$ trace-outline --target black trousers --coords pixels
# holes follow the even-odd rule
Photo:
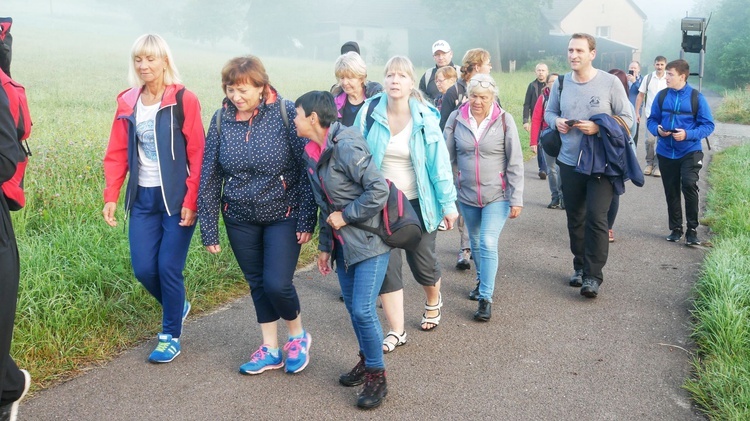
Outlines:
[[[704,156],[702,151],[694,151],[678,159],[671,159],[657,154],[668,208],[668,222],[670,230],[678,229],[682,230],[683,226],[682,211],[682,202],[681,191],[685,202],[685,214],[688,229],[694,229],[698,227],[699,197],[698,179]]]
[[[10,213],[4,197],[0,193],[0,393],[0,407],[16,401],[21,395],[25,384],[25,378],[10,356],[10,352],[14,323],[20,274],[19,258],[16,241],[10,217]]]
[[[574,257],[573,264],[575,270],[583,269],[583,275],[596,278],[599,283],[603,282],[603,269],[608,257],[608,220],[607,216],[613,196],[613,186],[608,178],[592,175],[585,175],[575,171],[575,167],[564,164],[558,161],[565,203],[571,251]]]

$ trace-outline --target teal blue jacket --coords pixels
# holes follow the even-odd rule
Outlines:
[[[454,184],[449,154],[439,125],[440,115],[436,108],[411,97],[409,102],[413,123],[413,127],[410,139],[410,155],[415,171],[420,205],[426,231],[431,232],[435,230],[445,214],[457,213],[456,203],[457,195]],[[376,166],[380,169],[391,135],[387,121],[387,95],[382,93],[368,98],[355,119],[354,126],[360,128],[366,140]],[[366,116],[370,103],[377,98],[379,99],[371,114],[374,121],[369,130],[366,126]]]

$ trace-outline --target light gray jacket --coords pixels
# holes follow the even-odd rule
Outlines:
[[[495,104],[487,127],[480,139],[476,139],[469,123],[470,103],[467,102],[452,113],[446,123],[444,135],[454,169],[459,202],[479,208],[500,200],[508,200],[510,206],[523,206],[523,192],[524,178],[523,155],[518,133],[513,117]]]

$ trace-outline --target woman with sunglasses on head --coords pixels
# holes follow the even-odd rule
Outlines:
[[[426,299],[421,325],[422,330],[431,331],[440,324],[442,301],[440,292],[441,274],[435,250],[435,242],[438,226],[442,220],[447,229],[451,229],[457,217],[456,198],[448,153],[440,131],[437,110],[426,102],[415,87],[413,65],[407,57],[395,56],[388,61],[385,67],[384,93],[375,96],[367,102],[358,115],[355,123],[365,136],[375,164],[379,167],[385,177],[394,183],[410,201],[421,221],[423,233],[421,241],[415,250],[406,252],[406,258],[414,277],[423,287]],[[389,264],[381,294],[383,308],[391,328],[383,342],[383,352],[389,352],[406,342],[403,301],[402,256],[400,249],[394,249],[391,253]]]
[[[497,94],[497,85],[489,75],[477,74],[468,82],[467,91],[469,100],[452,113],[447,123],[444,133],[452,164],[457,168],[456,181],[459,205],[468,230],[476,268],[478,282],[470,297],[479,301],[474,317],[476,321],[488,321],[491,317],[491,305],[498,265],[498,238],[507,219],[519,217],[523,204],[523,155],[516,125],[512,116],[496,104],[494,99]]]

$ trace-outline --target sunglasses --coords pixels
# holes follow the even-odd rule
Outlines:
[[[480,86],[484,88],[489,88],[491,87],[496,88],[496,84],[494,82],[488,81],[482,81],[472,80],[470,83],[471,86]]]

